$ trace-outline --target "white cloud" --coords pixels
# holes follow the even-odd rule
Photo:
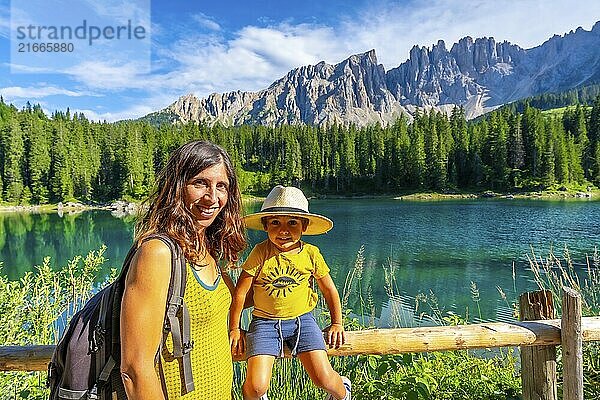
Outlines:
[[[102,121],[112,122],[129,119],[135,119],[148,114],[157,110],[151,108],[147,105],[137,105],[118,112],[98,112],[93,110],[87,109],[75,109],[71,111],[74,113],[83,113],[88,120],[95,121],[104,122]]]
[[[198,13],[198,14],[191,15],[193,19],[200,24],[200,26],[209,30],[214,31],[220,31],[221,27],[218,23],[208,16],[202,13]]]
[[[174,42],[169,48],[163,48],[156,51],[160,56],[176,62],[177,68],[152,81],[157,85],[174,90],[178,88],[186,92],[192,91],[202,97],[214,92],[238,90],[255,91],[265,87],[292,69],[303,65],[314,64],[322,60],[336,62],[346,57],[347,49],[336,44],[335,33],[332,28],[305,24],[297,25],[282,24],[264,28],[248,26],[238,31],[233,39],[225,40],[220,34],[200,35],[184,34],[185,39]]]
[[[174,42],[167,48],[157,48],[157,53],[164,63],[176,64],[176,68],[159,74],[147,75],[138,73],[135,65],[113,65],[107,62],[85,62],[69,70],[69,74],[78,82],[99,91],[143,89],[148,95],[148,100],[142,98],[142,105],[117,114],[87,110],[94,119],[118,120],[124,118],[138,117],[165,107],[181,95],[192,92],[203,98],[213,92],[223,92],[235,90],[260,90],[293,68],[333,57],[333,62],[345,57],[346,51],[338,51],[334,45],[335,39],[333,30],[327,27],[279,25],[265,28],[247,27],[239,31],[233,40],[228,41],[218,34],[202,35],[182,35],[185,39]]]
[[[410,48],[415,44],[430,47],[440,39],[444,40],[448,49],[462,37],[493,37],[498,41],[507,41],[525,48],[530,48],[541,44],[555,34],[563,34],[581,25],[588,30],[600,16],[600,2],[567,2],[560,0],[507,0],[502,2],[483,0],[417,0],[404,4],[382,3],[374,8],[363,9],[359,20],[344,20],[339,31],[339,36],[355,53],[375,47],[379,60],[389,68],[396,67],[408,58]]]
[[[384,1],[364,9],[357,18],[340,16],[338,24],[334,26],[281,23],[264,27],[246,26],[236,32],[232,39],[226,39],[219,31],[208,35],[189,34],[181,35],[184,39],[173,41],[169,48],[159,49],[157,53],[165,60],[176,63],[176,68],[159,77],[151,77],[155,89],[161,87],[184,94],[192,91],[202,97],[214,92],[241,90],[255,91],[264,88],[293,68],[324,60],[330,63],[336,63],[354,54],[375,48],[379,59],[388,69],[396,67],[408,58],[410,48],[416,44],[430,47],[440,39],[445,40],[447,48],[464,36],[480,37],[493,35],[498,41],[507,40],[526,48],[538,45],[556,33],[564,33],[582,24],[588,29],[600,13],[600,4],[569,4],[556,0],[538,0],[530,1],[508,0],[500,4],[494,1],[478,0],[416,0],[405,3]],[[196,20],[211,21],[210,16],[196,15]]]
[[[290,69],[294,67],[315,63],[324,60],[338,59],[347,55],[345,45],[337,43],[336,34],[332,28],[307,24],[297,25],[282,24],[269,28],[247,27],[241,30],[238,38],[231,43],[232,47],[245,49],[264,58],[272,64]]]
[[[82,108],[74,109],[73,112],[81,112],[89,119],[95,121],[104,121],[113,122],[128,119],[136,119],[166,107],[173,101],[174,97],[167,98],[158,92],[157,94],[144,98],[143,101],[124,107],[118,111],[114,111],[97,108],[96,109]]]
[[[6,99],[10,101],[14,99],[38,99],[46,97],[59,95],[73,97],[89,96],[94,95],[87,91],[78,91],[70,90],[54,86],[22,87],[14,86],[12,87],[0,88],[0,94]]]
[[[382,0],[378,3],[371,3],[352,17],[342,15],[328,26],[324,20],[316,24],[273,23],[260,26],[247,25],[235,32],[227,32],[210,16],[201,13],[192,15],[196,25],[192,28],[169,26],[153,21],[153,74],[140,73],[143,69],[137,63],[115,64],[108,61],[83,63],[66,71],[77,85],[101,94],[118,96],[125,93],[136,101],[135,105],[118,112],[99,110],[87,106],[82,111],[92,119],[112,121],[125,118],[136,118],[166,106],[183,94],[193,92],[203,98],[211,93],[238,90],[254,91],[262,89],[294,68],[323,61],[337,63],[351,55],[375,48],[380,61],[389,69],[397,66],[408,58],[410,48],[416,44],[430,47],[440,39],[445,40],[447,48],[464,36],[478,37],[493,36],[499,41],[506,40],[525,48],[538,45],[556,33],[561,34],[581,26],[588,30],[600,15],[600,2],[568,2],[556,0],[505,0],[500,2],[485,0],[415,0],[404,2]],[[53,87],[69,97],[81,92]],[[209,34],[198,34],[198,23]],[[2,15],[0,11],[0,35],[2,31]],[[127,106],[124,101],[114,109]],[[110,8],[100,11],[110,13]],[[111,5],[121,0],[112,0]]]
[[[8,7],[3,5],[1,6],[0,7],[0,37],[7,38],[9,38],[10,32],[10,12]]]
[[[138,23],[145,27],[149,27],[151,23],[150,18],[150,0],[105,0],[101,1],[93,0],[85,0],[85,3],[99,16],[106,17],[114,20],[120,24],[126,25],[131,19],[134,23]]]
[[[138,73],[143,68],[135,62],[131,62],[124,64],[117,64],[108,61],[104,62],[100,61],[87,61],[70,68],[65,72],[73,78],[91,88],[105,90],[114,90],[116,91],[128,89],[147,88],[147,82],[144,75]]]
[[[53,71],[53,69],[42,67],[34,67],[26,65],[13,63],[3,63],[2,65],[7,67],[11,69],[11,72],[24,73],[48,73]]]
[[[79,113],[83,113],[88,120],[102,122],[114,122],[129,119],[136,119],[163,108],[169,105],[162,102],[160,98],[152,98],[147,100],[144,104],[136,104],[117,111],[100,111],[87,108],[69,107],[71,114]],[[37,100],[32,102],[29,96],[22,99],[10,99],[6,98],[0,89],[0,95],[4,96],[4,100],[14,105],[18,108],[23,108],[28,101],[41,106],[43,112],[49,117],[56,111],[65,111],[69,105],[57,106],[55,104]]]

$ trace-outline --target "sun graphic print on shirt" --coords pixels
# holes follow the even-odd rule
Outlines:
[[[300,285],[302,281],[306,279],[295,267],[291,261],[283,255],[276,256],[277,263],[277,267],[265,274],[260,283],[269,296],[282,297],[286,297],[295,288]]]

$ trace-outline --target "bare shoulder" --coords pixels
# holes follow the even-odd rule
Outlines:
[[[170,260],[171,252],[168,246],[162,240],[158,239],[151,239],[146,241],[141,244],[138,251],[140,255],[164,258],[168,257]]]
[[[141,244],[132,262],[129,275],[140,277],[143,274],[144,280],[148,279],[165,282],[169,282],[171,270],[170,266],[171,262],[171,252],[168,246],[162,241],[158,239],[151,239]]]

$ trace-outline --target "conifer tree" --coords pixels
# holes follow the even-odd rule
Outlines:
[[[312,191],[316,191],[316,185],[321,176],[321,151],[318,140],[317,131],[314,127],[307,127],[303,127],[304,134],[298,138],[302,154],[302,168],[304,172],[306,181],[309,183]]]
[[[49,186],[51,155],[51,136],[45,132],[51,131],[47,122],[38,118],[34,118],[32,122],[29,138],[29,157],[27,157],[28,168],[30,175],[32,202],[36,204],[46,204],[49,200]]]
[[[521,121],[522,123],[523,142],[525,151],[525,167],[531,175],[533,177],[539,177],[542,175],[540,169],[542,154],[542,145],[544,138],[543,120],[538,110],[535,109],[526,104]]]
[[[469,145],[469,166],[470,184],[476,186],[481,186],[484,182],[485,177],[484,170],[484,164],[481,156],[484,141],[487,137],[487,123],[484,119],[479,125],[470,125],[469,128],[470,133],[469,136],[470,140]]]
[[[60,201],[71,200],[74,195],[73,182],[71,172],[71,160],[69,152],[68,142],[66,130],[64,125],[66,120],[55,114],[55,122],[53,126],[51,150],[50,177],[50,196],[53,201]]]
[[[342,180],[342,184],[345,189],[351,187],[353,180],[357,172],[356,154],[355,141],[357,133],[355,125],[350,125],[341,138],[340,143],[340,177]]]
[[[7,201],[16,203],[20,202],[24,187],[22,172],[22,167],[24,160],[24,143],[23,136],[20,124],[16,118],[11,118],[5,126],[2,141],[3,167],[3,175],[2,180],[4,184],[5,192],[4,197]]]
[[[584,168],[587,168],[586,174],[589,179],[596,184],[600,186],[600,95],[596,98],[590,114],[588,134],[589,144],[588,148],[584,155],[585,160],[584,163]]]
[[[568,158],[569,176],[569,182],[576,182],[581,184],[584,180],[584,175],[582,166],[581,162],[582,154],[580,147],[576,141],[574,136],[570,135],[567,135],[566,142],[566,149]]]
[[[389,166],[389,175],[388,179],[394,189],[400,189],[409,186],[409,174],[408,167],[409,155],[411,151],[410,144],[410,140],[407,129],[407,122],[405,117],[401,116],[391,127],[386,146],[386,162]]]
[[[290,184],[298,185],[303,176],[301,162],[302,159],[300,145],[293,130],[289,129],[285,129],[283,138],[284,142],[284,151],[282,157],[282,161],[285,168],[285,180]]]
[[[425,169],[426,158],[425,149],[424,130],[422,124],[422,116],[417,112],[413,121],[408,130],[409,140],[411,150],[407,156],[407,182],[409,187],[415,188],[419,188],[424,185]]]
[[[125,128],[125,134],[127,145],[122,147],[122,155],[121,156],[125,163],[125,170],[126,178],[124,182],[124,194],[125,194],[137,199],[141,198],[146,192],[144,185],[145,180],[144,165],[144,161],[142,157],[146,154],[139,126],[129,124]]]
[[[507,156],[508,167],[512,169],[519,170],[525,165],[525,152],[521,127],[521,116],[511,113],[508,120]]]
[[[490,119],[488,135],[488,160],[489,175],[488,179],[493,189],[504,189],[506,185],[506,180],[508,176],[507,151],[508,124],[501,113],[492,113]]]
[[[549,185],[555,182],[555,168],[554,145],[553,136],[554,138],[553,125],[551,120],[543,120],[542,123],[543,129],[543,133],[541,137],[541,148],[540,177],[545,185]]]
[[[468,185],[468,179],[469,175],[468,170],[468,163],[469,141],[466,120],[463,107],[454,107],[450,119],[450,125],[454,143],[452,152],[451,167],[450,166],[451,174],[451,181],[455,186],[464,187]]]
[[[570,155],[567,150],[567,144],[564,131],[561,123],[557,120],[551,120],[552,130],[552,135],[555,167],[554,169],[554,173],[557,183],[566,184],[570,182],[570,174],[569,169]]]
[[[454,145],[448,118],[445,113],[437,112],[435,116],[436,131],[438,135],[438,148],[436,149],[438,162],[437,171],[436,186],[439,188],[445,188],[448,184],[449,154]]]
[[[425,163],[425,186],[434,189],[439,189],[439,179],[440,163],[443,161],[440,159],[439,148],[439,138],[433,109],[431,112],[422,116],[422,121],[418,123],[425,126],[424,135]]]

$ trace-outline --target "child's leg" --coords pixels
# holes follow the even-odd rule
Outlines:
[[[315,385],[323,389],[336,399],[343,399],[346,395],[346,389],[339,374],[332,368],[326,353],[324,350],[316,350],[299,353],[297,356],[302,363],[309,376]]]
[[[266,393],[271,379],[272,369],[275,358],[274,356],[264,355],[257,355],[249,358],[247,362],[247,370],[245,382],[242,387],[242,391],[244,400],[257,400]]]

